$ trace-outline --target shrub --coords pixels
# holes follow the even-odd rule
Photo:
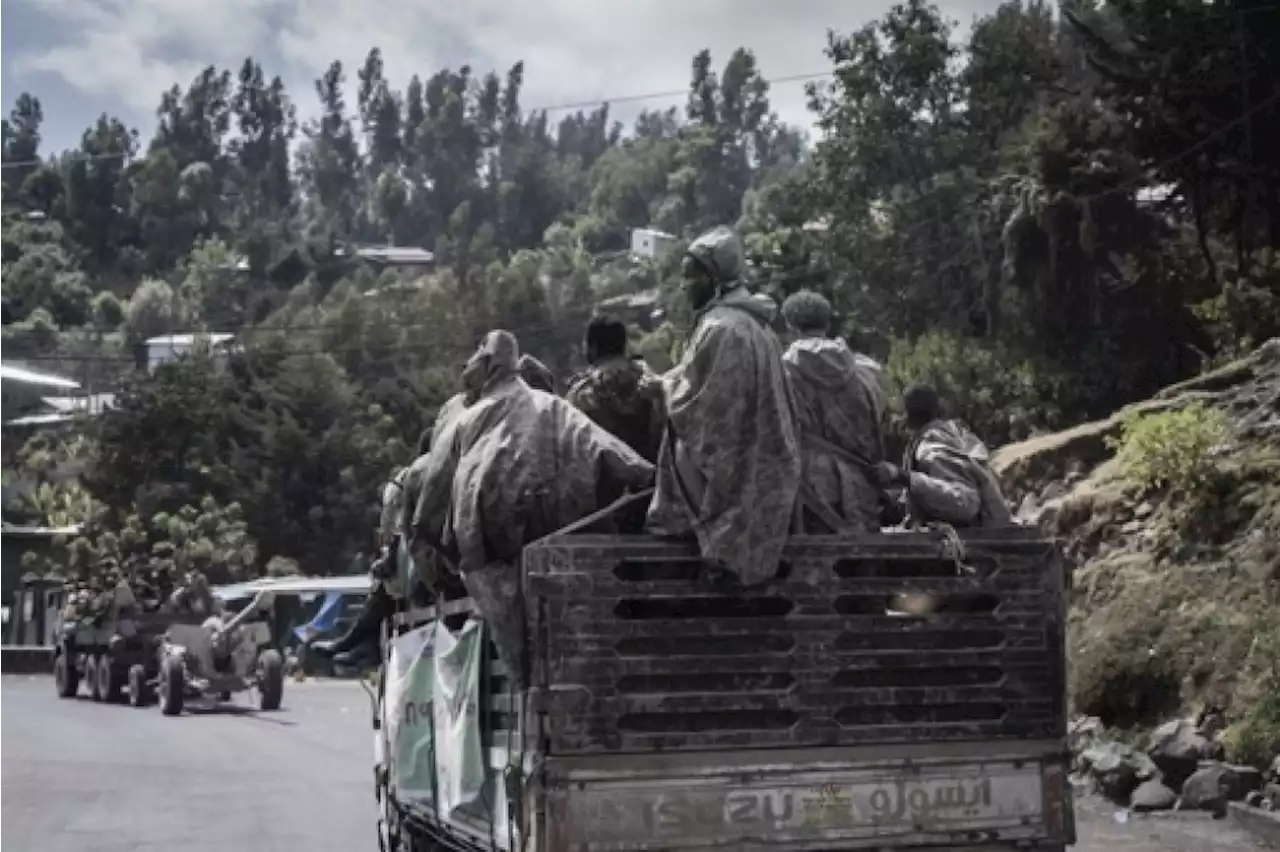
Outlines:
[[[1117,452],[1117,460],[1125,476],[1145,488],[1166,488],[1181,495],[1196,495],[1204,490],[1217,467],[1212,452],[1231,436],[1225,413],[1196,401],[1179,409],[1155,413],[1127,412],[1122,419],[1120,437],[1108,439],[1108,445]]]
[[[992,446],[1029,437],[1035,430],[1060,428],[1077,414],[1071,401],[1076,396],[1064,372],[1046,361],[1028,358],[1006,346],[947,332],[929,332],[913,341],[893,340],[884,368],[891,387],[896,390],[891,405],[900,405],[900,392],[913,383],[930,383],[945,400],[949,414],[963,420]]]

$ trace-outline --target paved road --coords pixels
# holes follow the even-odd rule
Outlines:
[[[5,852],[226,852],[229,848],[265,852],[376,852],[371,772],[372,744],[367,699],[357,684],[346,682],[287,683],[283,710],[277,713],[221,712],[164,719],[155,707],[146,710],[56,699],[49,677],[7,676],[0,680],[0,713],[2,717],[2,844]],[[1113,808],[1091,801],[1079,807],[1080,852],[1242,852],[1259,848],[1247,835],[1197,814],[1116,822]]]

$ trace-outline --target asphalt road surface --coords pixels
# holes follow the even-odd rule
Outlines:
[[[0,679],[0,713],[2,717],[0,846],[7,852],[274,852],[377,852],[372,791],[372,739],[367,698],[357,683],[331,681],[287,683],[281,712],[251,713],[246,694],[239,708],[166,719],[155,707],[144,709],[57,699],[49,677],[7,676]],[[1256,841],[1225,823],[1194,814],[1116,821],[1114,808],[1090,800],[1078,809],[1079,852],[1241,852],[1260,848]]]

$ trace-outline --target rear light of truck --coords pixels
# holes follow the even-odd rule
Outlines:
[[[1065,763],[1055,760],[1042,764],[1042,789],[1044,824],[1046,832],[1050,838],[1070,844],[1075,842],[1073,800],[1071,788],[1067,777]]]

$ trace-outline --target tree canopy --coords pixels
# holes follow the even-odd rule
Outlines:
[[[580,365],[581,330],[595,303],[614,296],[657,293],[667,309],[659,328],[636,328],[637,348],[660,366],[678,345],[686,318],[671,300],[677,257],[633,258],[627,250],[632,229],[655,228],[685,241],[714,224],[736,224],[750,249],[752,286],[780,297],[805,286],[829,295],[853,344],[885,360],[896,383],[931,379],[992,443],[1097,416],[1280,331],[1280,12],[1260,1],[1124,0],[1103,5],[1011,0],[973,23],[966,44],[935,5],[907,0],[857,31],[828,33],[829,79],[808,84],[814,138],[775,115],[769,79],[750,49],[692,56],[687,102],[644,110],[625,128],[607,105],[559,113],[523,106],[524,63],[490,73],[464,66],[392,81],[377,47],[354,72],[333,61],[308,92],[291,92],[251,57],[235,69],[210,68],[161,94],[149,137],[104,114],[69,152],[43,150],[41,100],[23,92],[3,126],[4,351],[118,394],[116,410],[86,426],[88,462],[76,498],[96,501],[81,553],[120,554],[125,529],[134,552],[190,561],[214,553],[237,573],[261,573],[272,559],[295,561],[305,573],[343,571],[370,541],[377,489],[455,387],[458,366],[482,331],[502,326],[564,376]],[[136,345],[157,334],[203,330],[236,333],[237,347],[225,365],[206,353],[145,373],[134,369]],[[389,262],[373,245],[427,249],[430,265]]]

